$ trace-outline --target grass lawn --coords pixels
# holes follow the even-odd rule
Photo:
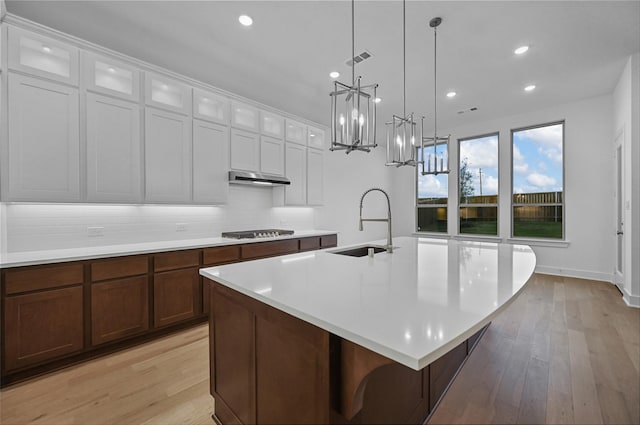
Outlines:
[[[497,235],[497,221],[486,221],[464,220],[460,220],[460,233],[463,234],[493,235]]]
[[[546,222],[524,221],[514,221],[514,237],[551,238],[562,239],[562,222]]]

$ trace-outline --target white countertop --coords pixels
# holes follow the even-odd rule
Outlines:
[[[394,254],[383,253],[358,258],[330,253],[346,247],[334,248],[202,269],[202,275],[416,370],[420,370],[478,331],[515,298],[534,272],[536,258],[531,248],[525,245],[405,237],[393,238]],[[371,244],[384,245],[385,241],[379,240]]]
[[[334,231],[308,230],[310,231],[297,231],[292,235],[265,238],[243,239],[221,238],[223,237],[163,241],[128,244],[108,245],[92,247],[83,247],[51,250],[31,251],[8,253],[0,253],[0,268],[4,268],[71,261],[85,260],[99,258],[142,254],[166,251],[229,245],[253,243],[296,238],[319,236],[338,233]]]

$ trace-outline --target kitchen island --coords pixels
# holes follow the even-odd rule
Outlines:
[[[214,420],[224,423],[423,423],[470,352],[490,320],[510,303],[526,285],[535,268],[535,255],[529,246],[453,240],[402,237],[393,239],[394,253],[380,252],[373,256],[355,257],[337,254],[337,248],[204,269],[200,271],[211,287],[210,294],[211,392],[216,401]],[[384,245],[381,240],[371,245]]]

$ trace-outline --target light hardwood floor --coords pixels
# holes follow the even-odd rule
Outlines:
[[[449,423],[640,423],[640,309],[626,308],[616,288],[606,283],[536,274],[532,281],[515,302],[494,320],[430,420],[430,424]],[[204,325],[191,330],[4,389],[0,393],[0,423],[5,424],[212,424],[213,401],[208,392],[208,326]]]

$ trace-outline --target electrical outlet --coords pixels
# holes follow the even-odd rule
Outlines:
[[[188,230],[188,224],[186,223],[176,223],[176,231],[179,232],[184,232]]]
[[[104,227],[98,226],[95,226],[91,227],[87,227],[87,236],[92,237],[99,237],[104,235]]]

